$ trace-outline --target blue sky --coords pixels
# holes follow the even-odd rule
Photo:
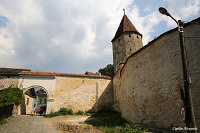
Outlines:
[[[0,16],[0,27],[6,27],[6,26],[8,22],[7,18],[4,16]]]
[[[200,16],[200,0],[139,0],[86,0],[82,1],[68,0],[16,0],[0,0],[0,67],[26,68],[35,71],[63,72],[76,73],[84,73],[87,71],[95,72],[104,67],[108,64],[112,64],[112,46],[111,41],[118,27],[123,15],[123,8],[126,8],[126,14],[135,26],[139,32],[143,34],[143,44],[145,45],[159,35],[177,26],[170,18],[160,14],[157,9],[161,6],[166,7],[171,14],[177,19],[181,19],[188,22]]]

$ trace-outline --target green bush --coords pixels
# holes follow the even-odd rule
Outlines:
[[[13,104],[20,105],[23,100],[23,91],[21,89],[13,87],[14,86],[11,86],[5,89],[1,90],[0,91],[0,107],[3,106],[5,106]]]
[[[143,130],[142,128],[134,126],[129,124],[125,124],[125,126],[119,128],[120,132],[123,133],[143,133],[147,132],[147,130]]]
[[[0,119],[0,125],[2,125],[8,122],[7,121],[4,117],[3,119]]]
[[[86,113],[80,110],[77,110],[79,111],[75,114],[78,115],[84,115]]]
[[[61,115],[57,112],[51,112],[51,113],[44,116],[45,117],[49,118],[58,116]]]
[[[59,114],[64,115],[72,115],[73,113],[74,112],[70,109],[62,107],[62,109],[61,107],[58,111]]]
[[[50,118],[50,117],[54,117],[64,115],[73,115],[73,111],[70,109],[62,107],[62,108],[59,109],[58,112],[52,112],[49,114],[45,115],[45,117]]]

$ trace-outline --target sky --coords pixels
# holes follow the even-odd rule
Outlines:
[[[119,0],[50,0],[0,0],[0,67],[19,68],[31,69],[33,71],[55,72],[78,73],[83,74],[87,71],[93,72],[97,72],[100,68],[104,68],[108,64],[113,64],[112,53],[112,45],[111,41],[114,36],[117,29],[123,16],[123,9],[126,9],[126,14],[136,28],[143,36],[143,45],[147,45],[153,39],[163,33],[171,29],[176,27],[176,23],[168,17],[160,14],[157,9],[162,6],[166,8],[174,18],[188,22],[196,18],[200,17],[200,0]]]

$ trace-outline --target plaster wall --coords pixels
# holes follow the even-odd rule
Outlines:
[[[32,110],[33,98],[29,97],[31,96],[25,95],[24,96],[25,103],[26,109],[26,114],[32,114]]]
[[[24,76],[19,78],[19,82],[18,87],[22,89],[25,93],[28,89],[33,88],[40,88],[44,89],[47,93],[47,108],[46,112],[47,114],[51,112],[52,110],[53,112],[53,105],[54,99],[55,87],[56,83],[55,76],[48,77],[44,77],[43,75],[43,77],[37,76],[36,77],[32,76]]]
[[[183,102],[181,98],[180,87],[184,88],[183,87],[182,70],[182,66],[180,53],[179,38],[177,31],[173,31],[163,35],[154,41],[149,44],[139,51],[129,57],[122,69],[117,72],[113,80],[113,84],[114,88],[113,92],[114,102],[114,106],[115,110],[121,112],[123,117],[129,121],[133,123],[141,123],[163,128],[171,128],[180,126],[184,128],[185,124],[182,120],[180,114],[180,109],[183,104]],[[194,107],[197,125],[200,129],[200,97],[200,53],[199,55],[200,47],[200,39],[196,38],[188,39],[185,40],[189,63],[188,65],[189,69],[189,74],[192,79],[192,91]],[[196,24],[192,24],[185,27],[185,36],[189,36],[192,37],[200,35],[200,25]]]
[[[75,112],[79,110],[84,111],[95,111],[110,107],[111,107],[112,99],[112,95],[111,91],[112,87],[111,80],[105,79],[94,78],[74,77],[67,77],[57,76],[56,79],[56,84],[54,102],[54,108],[53,112],[58,110],[62,107],[65,107],[71,109]]]

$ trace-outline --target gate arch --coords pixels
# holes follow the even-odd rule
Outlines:
[[[32,85],[26,88],[23,88],[24,100],[23,104],[20,106],[22,107],[21,114],[33,114],[31,113],[36,114],[34,113],[35,111],[35,110],[38,106],[38,104],[40,104],[39,108],[41,105],[42,104],[37,102],[35,103],[33,102],[33,98],[29,97],[27,97],[28,95],[26,93],[28,90],[38,88],[39,90],[42,89],[45,93],[46,97],[45,95],[46,106],[45,104],[46,108],[45,109],[45,114],[48,112],[46,111],[48,106],[49,93],[47,89],[45,87],[38,85]],[[32,103],[31,105],[29,101],[30,101],[31,99]],[[42,100],[43,102],[43,99]]]
[[[27,91],[32,88],[39,88],[43,89],[46,93],[47,95],[47,99],[49,99],[49,94],[48,90],[41,86],[37,85],[33,85],[23,90],[23,94]]]

